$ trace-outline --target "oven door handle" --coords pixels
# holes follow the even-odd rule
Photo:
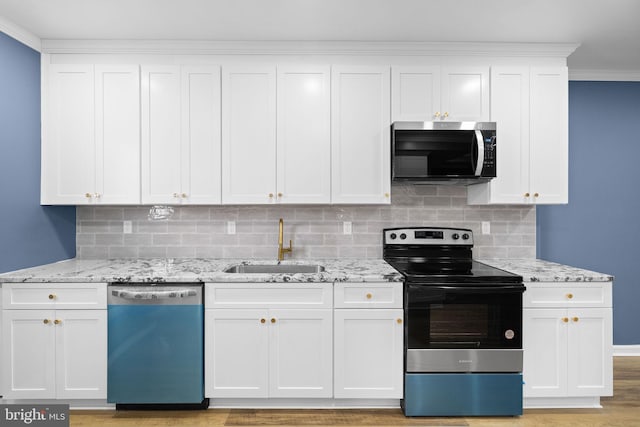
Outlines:
[[[487,286],[465,286],[433,285],[408,285],[408,290],[410,294],[420,295],[423,294],[428,294],[433,290],[450,292],[454,293],[463,292],[469,294],[473,293],[476,294],[485,294],[490,293],[494,294],[517,293],[522,293],[527,289],[521,284],[513,284],[511,285]]]

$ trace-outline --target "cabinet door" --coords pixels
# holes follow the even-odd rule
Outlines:
[[[432,66],[430,67],[392,67],[392,74],[391,90],[392,100],[392,121],[432,121],[437,119],[440,115],[440,88],[441,84],[440,79],[440,66]]]
[[[568,203],[568,79],[566,67],[539,68],[531,67],[531,74],[530,90],[531,96],[530,127],[530,191],[534,198],[533,202],[542,204],[547,203]]]
[[[330,196],[330,67],[312,67],[306,68],[294,67],[278,67],[277,78],[277,199],[278,203],[330,203]]]
[[[43,111],[42,176],[42,184],[41,204],[84,204],[93,202],[96,185],[95,180],[95,162],[96,152],[95,148],[94,99],[94,72],[93,65],[67,65],[55,64],[50,66],[47,93],[48,99],[47,108]]]
[[[51,399],[56,397],[55,382],[55,312],[51,310],[4,310],[2,314],[3,318],[3,343],[2,352],[4,387],[4,398],[11,399]]]
[[[101,65],[95,67],[96,91],[96,140],[96,202],[111,204],[140,204],[140,74],[138,65],[111,66]]]
[[[584,309],[568,309],[569,326],[568,343],[568,396],[611,396],[613,391],[612,364],[612,308],[588,308]]]
[[[455,121],[489,121],[489,67],[442,67],[441,109],[441,119],[445,119]]]
[[[371,203],[386,204],[390,203],[390,73],[388,67],[333,67],[332,75],[332,203]]]
[[[276,74],[274,67],[256,67],[234,68],[223,68],[222,81],[222,201],[227,204],[257,204],[276,202]]]
[[[524,397],[554,397],[567,395],[567,337],[568,321],[566,309],[524,309],[523,314],[523,346],[524,354],[523,359]]]
[[[205,396],[213,398],[234,397],[264,398],[268,397],[268,344],[269,326],[267,310],[209,309],[205,311]]]
[[[529,203],[532,198],[529,194],[529,67],[491,67],[491,120],[497,123],[497,177],[486,183],[469,186],[469,203],[512,203],[516,204]]]
[[[182,68],[181,76],[182,94],[181,114],[182,118],[181,159],[181,184],[180,191],[182,203],[195,204],[218,204],[221,200],[221,114],[220,71],[218,66],[191,66]]]
[[[341,309],[335,311],[334,346],[335,374],[334,397],[339,398],[403,398],[403,309]]]
[[[59,310],[55,312],[56,360],[56,398],[61,399],[106,399],[107,395],[107,310]]]
[[[180,177],[180,160],[181,156],[180,141],[180,68],[176,66],[142,66],[142,128],[141,132],[142,140],[142,203],[176,203],[181,200]]]
[[[332,397],[332,386],[333,369],[332,362],[332,310],[280,309],[274,309],[269,312],[270,339],[269,362],[269,397],[283,398],[288,397]]]

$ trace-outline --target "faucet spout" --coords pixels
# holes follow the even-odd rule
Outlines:
[[[283,235],[284,223],[282,218],[280,218],[279,220],[279,224],[278,247],[278,261],[280,261],[284,260],[284,254],[287,253],[292,253],[292,242],[290,239],[289,243],[289,247],[287,248],[283,247],[284,241]]]

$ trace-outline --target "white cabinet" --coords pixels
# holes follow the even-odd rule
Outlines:
[[[233,67],[224,67],[223,72],[223,202],[234,204],[294,203],[328,203],[330,199],[330,88],[329,67],[288,67]]]
[[[580,405],[578,398],[606,396],[612,395],[612,327],[611,282],[567,285],[555,283],[529,283],[524,295],[523,328],[524,368],[524,396],[532,406],[536,405],[536,398],[558,398],[563,399],[574,398],[573,405]]]
[[[216,398],[243,398],[331,397],[333,383],[331,285],[326,283],[308,284],[238,284],[206,284],[205,319],[205,396]]]
[[[335,302],[334,321],[334,359],[335,368],[334,398],[403,398],[403,334],[402,283],[336,283],[334,293]]]
[[[487,121],[489,117],[489,67],[422,66],[424,67],[392,67],[392,121],[434,121],[439,120],[462,121]]]
[[[541,68],[535,67],[493,67],[491,71],[491,120],[497,122],[497,177],[489,182],[468,187],[468,201],[472,204],[557,204],[568,202],[568,80],[566,67]]]
[[[220,104],[220,72],[218,66],[142,66],[142,203],[199,204],[215,204],[221,201],[220,155],[221,133]]]
[[[4,397],[11,399],[106,399],[107,361],[107,329],[106,284],[84,284],[92,290],[82,295],[74,295],[70,290],[83,284],[3,284],[3,326],[2,370]],[[96,299],[85,298],[92,292],[97,295]],[[71,306],[81,308],[89,306],[93,309],[67,309]]]
[[[140,204],[140,137],[139,94],[140,82],[139,67],[135,65],[68,65],[54,64],[49,66],[48,79],[44,87],[48,100],[43,108],[42,179],[41,204]]]
[[[389,67],[332,67],[331,122],[332,132],[332,203],[368,203],[389,204],[391,179],[390,174],[390,76]]]

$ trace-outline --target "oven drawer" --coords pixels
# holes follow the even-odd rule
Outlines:
[[[107,305],[106,301],[107,295],[106,283],[3,283],[2,288],[4,309],[106,309]]]
[[[375,283],[363,282],[356,283],[340,282],[335,284],[334,289],[334,308],[403,308],[403,282],[385,282]]]
[[[309,309],[322,308],[332,308],[332,283],[327,283],[206,283],[205,288],[205,308],[305,308]]]
[[[523,307],[529,308],[568,307],[612,307],[611,282],[593,282],[591,283],[576,283],[571,285],[556,283],[527,283],[523,298]]]

